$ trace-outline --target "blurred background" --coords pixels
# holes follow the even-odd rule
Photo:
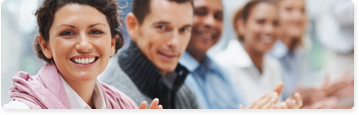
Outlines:
[[[349,0],[306,0],[306,5],[309,21],[309,23],[306,31],[305,44],[306,51],[305,60],[306,60],[304,77],[301,79],[304,86],[311,86],[319,84],[322,80],[323,75],[330,74],[333,79],[337,78],[344,70],[353,73],[354,69],[354,4]],[[1,104],[2,106],[10,101],[8,94],[9,89],[12,84],[12,76],[19,71],[25,71],[33,75],[35,75],[44,63],[37,59],[32,50],[32,41],[37,29],[36,18],[34,15],[36,9],[42,0],[5,0],[1,5],[1,56]],[[218,44],[211,48],[211,50],[207,53],[212,56],[225,49],[230,40],[236,38],[236,36],[232,24],[231,24],[234,12],[245,4],[249,0],[223,0],[224,10],[224,30],[221,38]],[[125,17],[128,12],[130,12],[132,0],[117,0],[118,3],[122,12],[121,17]],[[125,34],[125,42],[124,50],[128,45],[129,37]],[[341,4],[337,1],[346,1],[351,2],[348,4]],[[332,21],[334,18],[339,19],[339,22]],[[348,7],[352,7],[352,10],[348,10]]]

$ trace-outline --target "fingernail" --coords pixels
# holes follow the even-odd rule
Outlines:
[[[160,100],[158,98],[154,98],[154,100]]]

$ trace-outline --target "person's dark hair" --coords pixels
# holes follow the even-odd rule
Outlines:
[[[251,12],[254,7],[261,3],[268,3],[273,5],[277,7],[277,1],[273,0],[250,0],[244,7],[237,10],[234,15],[233,22],[234,26],[238,25],[237,24],[238,20],[242,20],[245,24],[246,23]],[[244,41],[244,38],[241,34],[236,31],[237,36],[238,36],[239,41]],[[235,27],[234,27],[235,29],[236,30],[238,29]]]
[[[143,21],[147,15],[151,12],[150,3],[153,0],[133,0],[132,6],[132,10],[131,11],[135,16],[138,20],[140,25],[141,24],[143,23]],[[178,3],[178,4],[190,2],[193,8],[193,0],[167,0],[169,1]]]
[[[117,36],[116,44],[115,48],[115,52],[122,47],[124,42],[123,35],[123,22],[121,18],[119,16],[119,12],[118,8],[119,8],[116,3],[116,0],[44,0],[40,6],[38,8],[35,13],[36,18],[37,16],[38,31],[39,35],[41,35],[44,41],[48,42],[49,40],[49,30],[53,23],[55,14],[58,9],[64,6],[69,4],[73,4],[88,5],[95,8],[106,16],[107,21],[110,27],[111,34],[111,38],[113,38],[116,34]],[[43,60],[48,63],[52,63],[52,59],[50,59],[46,58],[46,57],[42,51],[38,40],[38,36],[34,39],[33,43],[35,52],[38,58],[39,58]]]

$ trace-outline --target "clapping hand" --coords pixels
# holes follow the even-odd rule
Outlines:
[[[157,98],[155,98],[152,102],[150,106],[149,105],[149,109],[163,109],[162,105],[158,105],[159,103],[159,99]],[[148,102],[144,101],[140,104],[139,109],[146,109],[147,107],[147,103]]]
[[[239,109],[272,109],[276,107],[275,106],[279,98],[279,96],[282,92],[284,88],[284,84],[285,83],[281,82],[279,83],[278,83],[274,91],[274,92],[264,94],[262,97],[257,100],[253,102],[248,106],[245,108],[244,107],[242,104],[239,106]]]

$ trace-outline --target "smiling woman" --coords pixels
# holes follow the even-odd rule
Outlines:
[[[38,74],[32,77],[27,72],[18,72],[13,78],[14,83],[11,87],[9,94],[13,101],[5,105],[4,108],[11,109],[11,108],[28,109],[121,109],[135,109],[137,105],[126,95],[120,91],[97,80],[97,76],[105,70],[111,56],[117,52],[123,45],[123,41],[122,32],[120,28],[122,22],[118,16],[116,0],[45,0],[36,11],[37,21],[39,28],[39,35],[34,41],[34,46],[38,57],[48,63],[40,70]],[[155,108],[162,108],[158,105],[158,100],[155,100],[153,104]],[[143,103],[139,108],[146,108],[147,104]]]

